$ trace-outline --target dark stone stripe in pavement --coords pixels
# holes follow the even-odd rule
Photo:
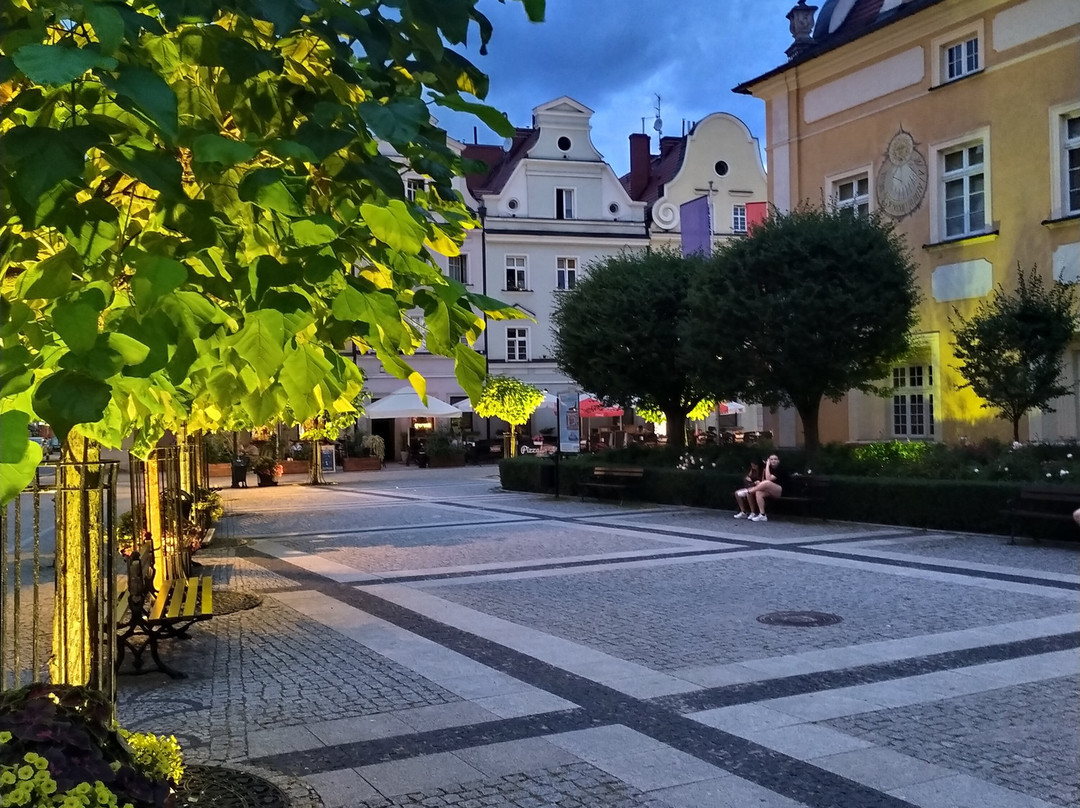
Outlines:
[[[420,732],[404,736],[395,736],[267,756],[249,761],[252,765],[268,767],[295,776],[300,776],[346,768],[350,768],[445,752],[450,752],[495,743],[525,739],[601,726],[610,722],[598,722],[583,709],[576,709],[479,723]]]
[[[863,808],[912,808],[911,804],[833,773],[726,732],[699,724],[665,707],[640,700],[458,628],[450,626],[351,586],[321,580],[313,589],[536,687],[583,706],[593,725],[621,724],[670,746],[812,808],[834,808],[838,806],[859,806]],[[252,552],[250,559],[287,578],[299,571],[307,581],[309,574],[282,560]],[[407,749],[412,735],[396,739]]]
[[[858,685],[884,682],[902,678],[1061,651],[1080,647],[1080,631],[942,653],[890,662],[869,664],[846,669],[795,675],[761,681],[714,687],[699,691],[655,698],[653,702],[683,713],[719,708]]]
[[[404,583],[497,575],[511,573],[565,569],[580,567],[588,567],[700,556],[715,556],[745,551],[745,547],[710,550],[694,550],[666,553],[658,553],[631,557],[583,559],[578,561],[560,562],[522,566],[510,566],[471,571],[452,572],[407,576],[387,576],[385,580],[356,584],[360,586],[372,586],[387,583]]]
[[[947,573],[967,577],[1026,584],[1072,591],[1080,591],[1080,583],[1061,581],[1014,573],[967,569],[940,564],[904,559],[888,559],[850,553],[842,553],[799,546],[788,546],[775,548],[776,549],[795,554],[813,555],[828,558],[853,560],[875,565],[880,565]]]

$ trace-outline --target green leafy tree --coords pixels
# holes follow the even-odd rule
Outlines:
[[[482,417],[497,417],[511,424],[511,437],[510,456],[516,456],[516,427],[525,424],[542,403],[544,399],[544,392],[534,386],[513,377],[497,375],[487,378],[479,398],[474,405],[474,411]]]
[[[681,329],[690,309],[688,295],[692,281],[702,264],[700,256],[683,256],[674,250],[662,249],[638,252],[627,252],[592,263],[573,290],[559,296],[553,318],[554,355],[562,371],[606,402],[660,411],[667,420],[669,445],[684,446],[686,414],[713,391],[704,389],[695,375],[692,360],[687,356]]]
[[[700,275],[691,296],[692,316],[684,332],[703,386],[720,398],[733,397],[772,406],[794,406],[801,418],[808,458],[812,461],[820,445],[818,421],[821,399],[838,400],[851,389],[879,393],[878,381],[887,376],[892,364],[909,351],[909,334],[916,321],[915,309],[919,299],[910,252],[892,224],[877,216],[857,216],[848,211],[804,204],[786,214],[776,210],[746,238],[725,245]]]
[[[984,400],[983,407],[998,410],[997,417],[1012,423],[1013,441],[1019,441],[1019,423],[1024,414],[1032,409],[1053,412],[1050,401],[1074,393],[1072,388],[1061,383],[1065,354],[1078,326],[1076,284],[1055,281],[1048,287],[1034,265],[1026,273],[1018,262],[1016,290],[1010,294],[999,285],[992,300],[982,303],[972,318],[966,319],[955,308],[954,335],[954,355],[962,363],[957,369],[966,382],[960,388],[969,388]]]
[[[0,7],[0,202],[0,420],[0,496],[10,500],[29,478],[38,458],[22,427],[27,415],[48,421],[63,439],[77,425],[82,435],[113,447],[134,432],[136,452],[148,451],[166,430],[186,422],[193,432],[267,423],[289,406],[301,421],[353,399],[361,387],[359,372],[338,350],[349,342],[377,355],[389,372],[423,386],[405,358],[424,340],[431,351],[455,357],[458,380],[471,394],[480,392],[484,363],[466,344],[504,307],[440,275],[431,252],[454,254],[474,219],[450,186],[463,167],[430,115],[428,103],[473,112],[498,131],[512,132],[505,117],[475,100],[486,94],[487,77],[452,48],[476,33],[485,43],[493,31],[473,0],[453,2],[350,0],[284,0],[264,4],[227,0],[156,4],[145,0],[6,0]],[[405,198],[400,173],[403,163],[429,177],[429,190],[414,202]],[[534,19],[544,10],[542,0],[521,0]],[[423,309],[424,335],[406,314]]]

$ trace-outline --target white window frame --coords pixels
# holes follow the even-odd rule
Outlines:
[[[826,186],[832,205],[837,209],[856,209],[865,202],[867,215],[875,209],[874,188],[874,178],[872,166],[868,165],[859,168],[827,176],[826,181]],[[853,195],[850,201],[840,199],[841,186],[853,185]],[[858,182],[864,178],[867,184],[867,192],[864,198],[857,193]]]
[[[505,256],[505,265],[506,271],[504,279],[504,287],[506,291],[526,291],[528,288],[528,257],[525,255],[508,255]],[[514,273],[514,279],[511,283],[511,273]]]
[[[902,439],[936,440],[935,384],[937,375],[932,361],[928,358],[924,360],[912,360],[923,364],[907,364],[894,366],[892,382],[893,393],[890,399],[890,414],[893,438]]]
[[[574,288],[577,281],[579,262],[577,257],[571,256],[560,256],[556,258],[556,289],[562,291],[568,291]]]
[[[932,64],[932,87],[938,87],[981,72],[985,69],[985,57],[987,50],[987,44],[983,19],[979,19],[966,27],[953,29],[933,39],[931,44]],[[949,49],[960,44],[965,62],[963,71],[950,78],[948,70]],[[976,41],[977,64],[974,69],[967,70],[967,48],[963,45],[972,40]]]
[[[745,204],[733,204],[732,209],[732,232],[742,234],[747,232],[747,217]]]
[[[929,171],[930,175],[928,192],[930,207],[932,242],[950,241],[987,234],[993,230],[992,193],[992,147],[989,126],[952,139],[935,144],[930,149]],[[946,236],[945,231],[945,182],[944,159],[946,154],[979,143],[983,146],[983,223],[981,228],[959,235]]]
[[[456,256],[448,256],[447,276],[453,280],[456,280],[466,286],[471,285],[469,279],[468,255],[463,253]]]
[[[1070,103],[1055,106],[1049,109],[1049,130],[1051,137],[1051,219],[1059,219],[1080,213],[1080,208],[1070,208],[1069,202],[1068,171],[1068,163],[1067,156],[1069,152],[1080,150],[1080,143],[1076,139],[1068,140],[1066,127],[1068,120],[1080,117],[1080,99]]]
[[[427,182],[423,178],[417,177],[407,177],[405,180],[405,196],[411,202],[416,202],[417,192],[425,192],[427,189]]]
[[[508,327],[506,339],[506,362],[527,362],[529,355],[529,329],[526,327]]]
[[[555,218],[562,220],[572,220],[577,218],[576,213],[576,194],[574,188],[562,187],[555,187]]]

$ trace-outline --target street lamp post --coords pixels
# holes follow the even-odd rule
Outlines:
[[[482,293],[486,298],[488,285],[487,270],[486,229],[486,220],[487,210],[485,201],[482,197],[479,204],[478,212],[481,228],[481,257]],[[486,310],[483,315],[484,323],[484,348],[485,380],[490,374],[489,350],[490,346],[490,335],[488,329],[488,318]],[[490,418],[486,418],[486,439],[490,442]]]

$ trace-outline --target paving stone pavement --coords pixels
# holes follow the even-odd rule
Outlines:
[[[248,767],[294,785],[297,807],[428,808],[619,806],[623,808],[848,808],[1040,808],[1077,805],[1080,552],[1074,546],[1007,545],[1002,537],[929,533],[902,528],[778,518],[749,526],[731,518],[731,511],[604,503],[500,491],[494,467],[441,470],[391,467],[381,472],[337,475],[324,489],[292,485],[224,491],[228,512],[214,544],[197,558],[219,591],[259,594],[261,605],[196,625],[189,640],[163,643],[164,659],[189,675],[177,681],[158,673],[121,677],[119,717],[133,728],[177,734],[190,761]],[[767,626],[757,616],[783,610],[834,612],[843,621],[823,628]]]

